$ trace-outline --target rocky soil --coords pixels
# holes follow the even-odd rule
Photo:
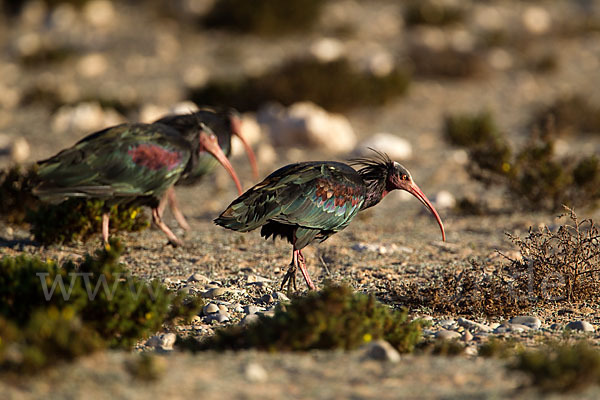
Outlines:
[[[462,79],[416,77],[407,95],[382,107],[354,109],[344,113],[355,133],[355,150],[274,144],[266,129],[256,132],[254,139],[262,176],[289,162],[319,159],[344,159],[361,151],[359,143],[383,132],[402,139],[409,150],[395,153],[441,212],[448,240],[442,243],[436,223],[412,197],[394,193],[373,209],[361,213],[345,231],[305,250],[309,271],[318,287],[327,280],[347,283],[359,291],[371,293],[391,307],[402,307],[393,291],[411,283],[424,283],[448,270],[459,272],[474,259],[495,269],[507,262],[497,251],[516,256],[516,250],[504,233],[525,235],[529,227],[560,225],[556,212],[506,213],[515,208],[498,189],[487,190],[470,179],[465,169],[466,152],[448,145],[441,134],[444,115],[490,109],[502,129],[516,145],[525,140],[532,111],[565,93],[580,94],[599,105],[600,99],[600,37],[598,32],[559,35],[553,32],[576,17],[600,15],[598,2],[472,2],[470,23],[464,27],[410,29],[403,23],[397,2],[330,1],[313,32],[290,37],[266,38],[200,29],[190,22],[186,5],[205,2],[176,2],[183,10],[156,8],[94,0],[81,10],[66,4],[49,11],[41,2],[30,1],[20,16],[0,16],[0,136],[0,163],[29,162],[48,157],[95,129],[126,120],[150,121],[180,104],[180,109],[188,107],[185,88],[203,85],[210,78],[235,74],[257,74],[291,56],[311,53],[326,58],[336,45],[357,65],[373,69],[383,61],[400,62],[408,47],[416,42],[431,46],[469,46],[483,30],[499,25],[520,32],[533,43],[525,49],[518,46],[481,51],[486,64],[484,76]],[[139,356],[121,352],[100,353],[31,377],[7,377],[0,381],[0,398],[155,397],[187,398],[200,394],[205,398],[530,398],[542,395],[530,389],[519,389],[527,380],[518,373],[507,372],[503,361],[478,357],[478,348],[493,336],[512,337],[530,347],[549,337],[560,337],[567,323],[580,335],[599,340],[600,314],[593,305],[562,303],[537,306],[519,320],[517,314],[485,319],[482,315],[441,315],[427,308],[410,310],[416,316],[431,320],[425,338],[459,339],[468,345],[464,355],[453,357],[409,355],[394,363],[369,359],[364,352],[311,352],[306,354],[212,353],[193,355],[173,351],[159,338],[140,342],[134,352],[158,353],[158,379],[149,383],[135,380],[127,367]],[[210,221],[236,197],[235,189],[223,171],[218,171],[198,187],[178,189],[183,211],[194,229],[185,236],[186,247],[171,248],[159,230],[120,235],[127,248],[122,260],[134,274],[149,279],[158,278],[172,288],[202,295],[211,304],[189,325],[176,326],[175,333],[205,337],[218,327],[241,323],[254,313],[271,313],[275,304],[288,298],[278,288],[291,257],[288,243],[262,240],[257,231],[243,235],[218,228]],[[28,230],[0,222],[0,255],[34,254],[44,258],[77,258],[99,246],[99,236],[87,243],[42,247],[30,241]],[[486,200],[500,211],[492,215],[465,216],[452,211],[452,199],[468,195]],[[563,140],[565,154],[599,153],[600,136],[573,136]],[[522,66],[535,51],[547,51],[556,57],[557,69],[543,75]],[[54,46],[71,51],[64,61],[25,61]],[[246,188],[253,183],[244,155],[236,152],[233,162]],[[349,39],[340,35],[331,47],[323,44],[323,37],[333,38],[339,26],[353,26]],[[107,97],[132,106],[125,111],[99,104]],[[600,219],[598,211],[578,210],[579,216]],[[577,397],[597,397],[599,388],[592,388]],[[256,127],[254,114],[247,114],[248,125]],[[60,107],[44,99],[55,95]],[[166,223],[176,226],[169,215]]]

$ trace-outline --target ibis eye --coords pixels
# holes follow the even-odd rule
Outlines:
[[[403,180],[407,180],[408,178],[408,176],[404,174],[401,176],[402,181]]]

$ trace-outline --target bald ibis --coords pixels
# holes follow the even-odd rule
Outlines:
[[[186,141],[178,132],[163,124],[127,123],[104,129],[89,135],[78,142],[72,147],[64,150],[49,159],[38,162],[38,174],[40,183],[32,192],[43,200],[58,203],[70,197],[95,198],[105,200],[102,221],[102,233],[104,242],[108,243],[110,207],[115,204],[146,205],[152,208],[153,221],[167,236],[171,244],[178,245],[183,244],[162,220],[158,212],[159,201],[167,190],[185,173],[190,170],[193,160],[206,151],[218,160],[231,175],[240,191],[241,185],[233,168],[219,146],[216,137],[209,128],[199,123]]]
[[[214,132],[217,137],[219,145],[225,155],[229,158],[231,151],[231,141],[232,135],[237,136],[244,146],[254,175],[254,179],[258,179],[258,172],[256,158],[251,147],[244,137],[241,132],[241,119],[239,114],[235,109],[229,108],[221,109],[203,108],[193,113],[168,115],[154,122],[164,124],[178,131],[181,136],[189,140],[199,124],[204,123]],[[216,159],[208,154],[201,154],[193,160],[192,165],[181,175],[176,184],[190,186],[199,183],[203,177],[213,170],[217,164]],[[179,209],[174,187],[170,187],[165,194],[166,201],[162,200],[158,210],[161,217],[167,202],[177,222],[185,230],[190,230],[189,224]]]
[[[398,163],[393,161],[384,153],[376,152],[376,157],[351,160],[350,164],[360,167],[357,171],[347,164],[329,161],[317,162],[304,162],[287,165],[275,171],[231,203],[215,221],[217,225],[240,232],[248,232],[261,226],[261,236],[266,238],[278,236],[288,240],[293,246],[292,260],[289,269],[284,277],[281,290],[287,281],[289,291],[293,285],[296,290],[296,268],[299,268],[309,288],[314,290],[315,286],[309,276],[301,250],[314,240],[324,241],[330,236],[347,227],[358,212],[378,204],[390,191],[398,189],[409,192],[422,202],[434,216],[441,230],[443,240],[445,240],[445,231],[439,215],[429,200],[414,182],[408,170]]]

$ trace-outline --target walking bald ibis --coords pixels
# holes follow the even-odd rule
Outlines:
[[[178,131],[180,135],[189,141],[199,123],[204,123],[213,131],[224,154],[229,158],[231,151],[231,139],[233,134],[239,138],[245,148],[253,173],[254,179],[258,180],[258,171],[255,154],[241,132],[241,121],[239,113],[233,108],[221,109],[203,108],[193,113],[168,115],[154,122],[165,124]],[[199,183],[203,177],[212,171],[217,164],[215,158],[207,154],[200,154],[198,158],[193,160],[192,165],[181,175],[176,184],[190,186]],[[161,201],[158,214],[162,217],[167,202],[173,214],[180,227],[187,231],[190,227],[179,208],[174,188],[172,185],[165,193],[166,200]],[[239,194],[243,194],[240,189]]]
[[[330,236],[347,227],[358,212],[378,204],[390,191],[398,189],[409,192],[422,202],[434,216],[441,230],[442,240],[445,240],[445,231],[438,213],[419,187],[415,184],[408,170],[400,164],[391,160],[386,154],[376,151],[376,158],[364,158],[352,160],[351,165],[359,166],[358,171],[344,163],[328,161],[318,162],[302,162],[285,166],[275,171],[230,204],[214,222],[223,227],[241,232],[247,232],[261,227],[261,236],[266,238],[278,236],[288,240],[293,245],[292,260],[281,286],[281,291],[287,281],[289,292],[292,284],[296,290],[296,268],[299,268],[309,288],[315,291],[315,286],[309,276],[301,250],[314,240],[324,241]]]
[[[162,220],[158,212],[159,203],[164,194],[192,165],[192,160],[207,152],[216,158],[230,174],[241,192],[241,185],[233,168],[219,146],[216,137],[209,128],[202,124],[197,124],[187,141],[181,137],[178,132],[163,124],[126,123],[105,129],[91,134],[76,143],[73,147],[63,150],[51,158],[38,162],[38,175],[41,183],[32,191],[43,200],[58,203],[70,197],[93,198],[105,200],[105,206],[102,217],[102,235],[104,242],[108,244],[109,228],[109,209],[114,204],[146,205],[152,208],[153,221],[167,236],[171,244],[180,246],[182,243]]]

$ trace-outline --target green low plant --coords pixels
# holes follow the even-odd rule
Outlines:
[[[510,197],[519,207],[534,210],[559,210],[563,205],[595,207],[600,199],[600,163],[595,155],[584,156],[579,158],[560,158],[555,155],[553,132],[551,128],[532,136],[517,153],[496,127],[490,114],[485,112],[473,115],[461,115],[446,117],[445,135],[451,143],[467,147],[469,155],[468,173],[475,179],[486,185],[502,185]]]
[[[366,72],[357,71],[346,58],[324,63],[311,58],[300,58],[291,60],[261,76],[235,80],[214,81],[201,88],[191,90],[188,97],[200,104],[212,104],[232,106],[242,111],[255,110],[266,102],[275,101],[288,105],[298,101],[312,101],[329,110],[340,111],[359,106],[384,104],[393,98],[404,94],[407,90],[410,80],[409,74],[399,68],[393,69],[388,75],[376,76]]]
[[[318,20],[324,1],[320,0],[255,0],[251,1],[243,0],[217,0],[213,8],[204,19],[204,25],[211,28],[226,28],[234,31],[264,35],[277,35],[303,31],[309,28]]]
[[[0,171],[0,217],[10,224],[20,224],[24,223],[28,210],[37,207],[39,201],[36,197],[32,195],[30,189],[34,184],[37,174],[35,165],[28,167],[17,165],[4,170]]]
[[[381,304],[372,296],[353,292],[351,288],[344,286],[328,286],[320,292],[311,293],[304,297],[293,299],[291,303],[277,308],[273,317],[260,316],[257,322],[246,327],[240,326],[233,326],[217,330],[214,336],[201,342],[191,338],[177,341],[179,346],[194,350],[237,350],[253,348],[268,351],[304,351],[312,349],[354,349],[372,340],[385,339],[401,352],[410,352],[421,339],[422,321],[409,321],[407,311],[395,311]]]
[[[519,353],[515,362],[509,366],[513,369],[523,372],[530,377],[532,385],[545,392],[566,392],[580,390],[594,384],[600,384],[600,352],[585,341],[579,341],[573,344],[565,343],[549,343],[537,349],[523,351]]]
[[[158,281],[148,282],[130,275],[118,259],[123,249],[118,240],[112,240],[109,247],[96,252],[95,256],[88,255],[80,262],[67,261],[61,264],[51,260],[45,262],[31,256],[5,257],[0,260],[0,351],[0,368],[31,372],[60,360],[68,360],[101,348],[129,348],[139,340],[158,330],[165,324],[176,318],[189,319],[199,311],[203,305],[201,299],[172,294]]]
[[[27,216],[26,221],[30,223],[35,240],[43,244],[64,243],[69,243],[77,241],[85,241],[95,234],[101,232],[102,216],[104,205],[102,200],[72,198],[57,205],[51,204],[39,204],[36,210],[32,210]],[[132,207],[120,205],[115,205],[110,208],[110,227],[112,232],[125,231],[133,232],[143,230],[149,226],[149,222],[141,207]]]

